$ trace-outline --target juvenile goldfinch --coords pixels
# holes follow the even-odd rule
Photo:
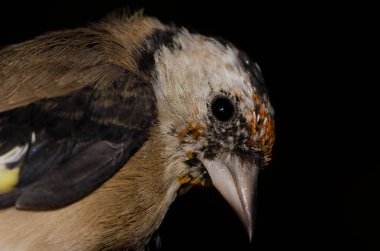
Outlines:
[[[131,17],[113,15],[87,27],[49,33],[19,44],[12,45],[0,50],[0,250],[68,250],[72,251],[93,250],[143,250],[162,221],[169,207],[179,193],[196,185],[213,184],[234,209],[252,237],[254,196],[258,172],[270,160],[274,137],[273,109],[270,104],[259,67],[243,53],[227,42],[193,33],[185,29],[164,25],[156,19],[137,14]]]

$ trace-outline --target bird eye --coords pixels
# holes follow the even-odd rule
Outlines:
[[[223,121],[227,121],[231,119],[233,117],[234,113],[234,106],[233,104],[228,98],[224,97],[218,97],[212,102],[211,109],[213,114],[218,120]]]

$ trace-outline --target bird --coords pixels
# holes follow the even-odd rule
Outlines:
[[[182,27],[164,24],[156,18],[139,12],[132,14],[111,14],[84,27],[49,32],[27,41],[6,46],[0,53],[0,250],[24,251],[33,250],[144,250],[161,224],[167,211],[176,198],[195,186],[202,187],[213,186],[236,212],[251,239],[253,235],[255,198],[258,174],[270,161],[275,138],[274,113],[260,67],[245,53],[229,42],[221,38],[206,36]]]

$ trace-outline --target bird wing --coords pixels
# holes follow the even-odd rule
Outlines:
[[[152,86],[127,69],[113,62],[107,53],[107,49],[100,35],[90,30],[82,29],[49,34],[31,41],[8,47],[0,51],[0,209],[15,205],[19,209],[40,210],[59,208],[77,201],[97,188],[123,166],[128,160],[142,145],[148,137],[148,130],[155,117],[155,98]]]

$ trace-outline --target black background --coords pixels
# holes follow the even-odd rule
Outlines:
[[[187,27],[207,35],[219,36],[229,40],[244,50],[261,66],[276,114],[277,140],[272,163],[260,176],[259,181],[256,228],[253,243],[249,243],[243,228],[230,208],[215,190],[195,190],[177,200],[170,210],[161,228],[163,250],[324,250],[380,250],[380,227],[379,206],[380,170],[376,155],[379,149],[377,118],[377,92],[374,88],[380,83],[370,75],[378,63],[372,46],[378,29],[370,6],[324,4],[320,2],[313,4],[280,4],[271,2],[239,1],[223,2],[191,1],[110,1],[52,1],[44,3],[38,1],[1,3],[0,30],[0,45],[20,42],[50,30],[78,27],[97,20],[114,9],[129,6],[132,11],[145,7],[145,13],[155,16],[165,22]]]

